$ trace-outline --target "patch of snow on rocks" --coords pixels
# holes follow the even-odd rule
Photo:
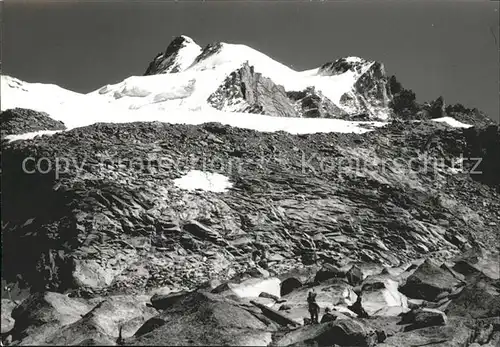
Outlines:
[[[281,281],[277,278],[269,278],[267,279],[255,279],[243,282],[238,286],[232,288],[233,292],[240,298],[248,298],[257,297],[263,292],[279,297],[280,297],[280,289]]]
[[[447,124],[452,127],[459,128],[467,128],[472,127],[472,125],[464,123],[461,122],[451,117],[441,117],[443,118],[439,118],[433,119],[433,121],[442,122]]]
[[[174,180],[175,186],[179,188],[192,191],[199,189],[204,191],[219,192],[225,192],[227,189],[232,187],[232,184],[226,176],[217,173],[213,173],[196,170],[192,170],[182,177]]]

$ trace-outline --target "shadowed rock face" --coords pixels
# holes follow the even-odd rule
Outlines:
[[[16,321],[11,334],[14,340],[23,340],[23,344],[36,345],[46,344],[49,336],[56,333],[63,327],[77,321],[89,311],[93,307],[84,301],[79,299],[73,299],[63,294],[49,292],[45,293],[37,293],[24,300],[21,305],[15,308],[12,312],[12,318]]]
[[[347,319],[343,319],[317,325],[312,325],[285,335],[285,337],[277,341],[277,346],[286,346],[293,345],[297,343],[302,344],[305,342],[310,343],[314,342],[321,346],[332,344],[343,346],[375,346],[377,341],[377,337],[374,330],[356,321]]]
[[[338,118],[345,119],[349,118],[349,115],[324,96],[323,96],[321,92],[316,90],[312,87],[297,92],[293,91],[287,92],[287,95],[294,103],[295,108],[302,114],[302,117],[311,118]]]
[[[496,186],[498,191],[500,191],[500,175],[498,174],[500,171],[500,160],[498,160],[498,153],[500,153],[500,127],[497,125],[490,125],[481,128],[477,127],[469,128],[464,130],[465,140],[468,145],[467,148],[467,155],[471,158],[476,158],[477,168],[473,171],[483,173],[472,176],[476,179],[484,183],[492,186]]]
[[[362,69],[368,62],[361,58],[353,57],[348,58],[342,58],[338,59],[333,62],[329,62],[322,65],[317,73],[323,75],[332,76],[342,74],[349,71],[360,73]]]

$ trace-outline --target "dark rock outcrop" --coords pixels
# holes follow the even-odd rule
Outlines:
[[[40,345],[49,343],[50,336],[57,333],[63,327],[71,324],[77,321],[91,309],[91,306],[82,300],[70,298],[66,295],[58,293],[46,292],[32,295],[23,301],[21,305],[15,308],[12,312],[12,317],[15,321],[14,329],[11,332],[14,342],[18,341],[25,345]]]
[[[474,170],[471,170],[473,178],[484,183],[495,187],[500,193],[500,175],[498,174],[500,171],[500,162],[498,159],[498,153],[500,153],[500,126],[496,125],[490,125],[486,127],[474,127],[466,129],[463,131],[465,143],[467,143],[467,147],[463,157],[474,158],[469,161],[474,161],[475,166]]]
[[[320,346],[338,345],[339,346],[366,346],[368,347],[375,346],[377,342],[377,336],[374,330],[360,322],[349,319],[343,319],[315,325],[311,325],[289,333],[276,342],[277,346],[301,345],[316,344]]]
[[[401,289],[402,292],[412,298],[428,300],[429,301],[435,301],[442,293],[451,293],[455,288],[461,284],[453,275],[445,271],[429,260],[427,260],[417,268],[413,274],[409,276],[405,284]]]
[[[446,116],[446,105],[443,97],[438,97],[437,99],[431,102],[428,106],[427,110],[429,113],[429,117],[432,119],[436,118],[440,118]]]
[[[385,71],[384,65],[378,62],[373,62],[370,66],[357,80],[353,88],[353,92],[345,94],[342,96],[340,101],[341,105],[346,106],[350,109],[356,110],[355,114],[366,114],[372,117],[384,118],[388,118],[390,113],[389,106],[393,96],[388,92],[387,87],[388,80]]]
[[[292,277],[282,281],[281,286],[280,295],[282,296],[286,295],[290,293],[296,289],[302,287],[302,283],[296,278]]]
[[[177,302],[185,297],[187,293],[183,292],[179,292],[175,293],[167,294],[163,295],[155,294],[151,299],[151,303],[153,307],[159,310],[163,310],[168,308]]]
[[[351,117],[346,112],[341,109],[319,91],[318,91],[313,87],[309,87],[302,91],[289,91],[286,93],[289,99],[293,102],[296,109],[304,118],[337,118],[346,119]]]
[[[7,299],[2,299],[1,306],[1,333],[2,335],[9,332],[14,326],[14,318],[12,318],[11,314],[14,309],[17,305],[11,300]]]
[[[318,73],[319,75],[332,76],[338,75],[350,71],[361,73],[363,68],[367,61],[363,59],[355,57],[350,57],[348,58],[340,58],[334,61],[323,64],[319,69]]]
[[[245,63],[241,68],[231,73],[224,82],[207,100],[210,105],[219,110],[226,110],[262,114],[281,117],[298,117],[301,115],[293,107],[283,87],[275,84],[271,79],[264,77],[259,73],[255,72],[253,67]]]

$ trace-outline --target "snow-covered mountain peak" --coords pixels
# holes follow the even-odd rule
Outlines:
[[[304,71],[296,71],[248,45],[219,42],[209,44],[202,49],[194,40],[186,36],[180,36],[173,39],[164,52],[159,54],[150,64],[145,76],[132,76],[112,85],[107,85],[85,95],[70,92],[56,86],[49,85],[44,89],[36,84],[23,82],[14,79],[2,78],[3,95],[10,95],[8,104],[15,107],[26,107],[26,100],[30,99],[29,108],[55,115],[57,120],[62,120],[73,102],[86,105],[93,105],[102,110],[101,114],[119,114],[131,116],[139,110],[151,114],[161,113],[178,114],[201,112],[206,115],[216,111],[229,114],[239,113],[256,120],[256,113],[268,116],[294,118],[326,118],[359,119],[359,115],[372,119],[386,119],[390,113],[389,104],[391,97],[386,91],[387,79],[382,64],[357,57],[341,58],[317,68]],[[72,118],[71,127],[81,124]]]
[[[201,53],[195,60],[193,64],[189,69],[199,71],[217,69],[230,72],[240,68],[245,64],[253,66],[257,72],[261,73],[265,76],[271,78],[278,79],[274,81],[279,84],[284,84],[283,77],[287,78],[296,72],[285,65],[275,60],[263,53],[255,49],[243,44],[237,44],[218,42],[206,46]]]
[[[191,38],[183,35],[174,38],[168,46],[165,52],[159,53],[149,65],[144,75],[149,75],[167,73],[174,73],[183,71],[190,66],[202,51],[201,47]]]

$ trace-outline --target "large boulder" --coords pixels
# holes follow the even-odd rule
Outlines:
[[[153,307],[159,310],[161,310],[165,309],[169,307],[176,302],[180,300],[185,296],[187,295],[187,292],[181,291],[182,292],[177,292],[165,294],[154,294],[151,298],[150,300]]]
[[[482,318],[500,316],[500,296],[498,282],[496,287],[488,278],[483,278],[469,284],[463,289],[457,297],[453,299],[446,309],[446,313],[450,316],[463,317],[470,317],[475,319]]]
[[[252,345],[268,345],[271,341],[271,332],[266,324],[235,301],[227,297],[208,293],[194,292],[173,305],[157,316],[146,322],[133,337],[126,342],[130,345]]]
[[[408,277],[405,284],[399,290],[410,298],[422,299],[430,301],[434,301],[440,297],[444,293],[450,293],[462,283],[450,273],[441,268],[431,260],[427,259]]]
[[[469,346],[469,343],[473,340],[474,332],[474,327],[467,322],[465,322],[459,319],[450,319],[446,326],[434,326],[402,332],[399,332],[394,335],[389,337],[382,343],[376,346],[389,347],[412,346],[428,346],[428,345],[444,347],[461,346]]]
[[[370,276],[379,275],[385,269],[381,264],[373,263],[359,263],[354,265],[350,269],[346,274],[347,278],[352,285],[357,285],[363,282],[366,278]]]
[[[117,296],[112,296],[101,302],[88,313],[78,321],[72,324],[65,326],[48,339],[49,343],[57,345],[65,345],[85,342],[89,337],[98,338],[101,343],[115,341],[118,337],[121,328],[123,338],[131,337],[146,321],[156,315],[157,311],[153,308],[146,306],[149,297],[136,295],[119,295]]]
[[[402,322],[411,324],[404,329],[407,331],[433,326],[447,325],[447,318],[445,313],[441,311],[435,309],[427,308],[422,308],[420,309],[412,310],[403,316]]]
[[[321,267],[315,265],[295,267],[277,275],[277,277],[283,282],[288,279],[293,278],[299,281],[303,284],[311,283],[315,282],[315,278],[318,272],[321,271]]]
[[[476,250],[473,252],[468,252],[455,260],[454,270],[468,277],[474,276],[482,274],[494,280],[500,280],[500,259],[499,255],[485,250]]]
[[[325,323],[314,325],[309,325],[286,334],[276,342],[276,346],[287,346],[296,344],[299,345],[312,344],[322,346],[329,346],[333,345],[344,346],[376,346],[377,338],[376,332],[371,328],[358,321],[350,319],[337,319],[337,320]]]
[[[379,315],[385,316],[398,315],[406,311],[408,307],[407,297],[398,291],[398,282],[392,280],[388,278],[380,279],[376,281],[370,281],[363,284],[360,296],[360,304],[365,313],[370,316]]]
[[[1,304],[1,333],[3,334],[9,332],[14,326],[14,322],[15,322],[11,315],[13,310],[17,306],[12,300],[8,299],[2,299]]]
[[[33,344],[37,345],[46,344],[52,335],[56,333],[63,327],[71,324],[81,319],[92,307],[83,301],[71,298],[66,295],[51,292],[33,294],[22,302],[20,306],[16,307],[12,312],[12,316],[15,320],[15,324],[12,333],[13,341],[18,341],[24,345]]]
[[[348,272],[355,264],[347,264],[343,266],[336,266],[332,264],[325,263],[317,272],[314,279],[314,282],[320,282],[325,281],[332,278],[341,278],[345,277]]]

